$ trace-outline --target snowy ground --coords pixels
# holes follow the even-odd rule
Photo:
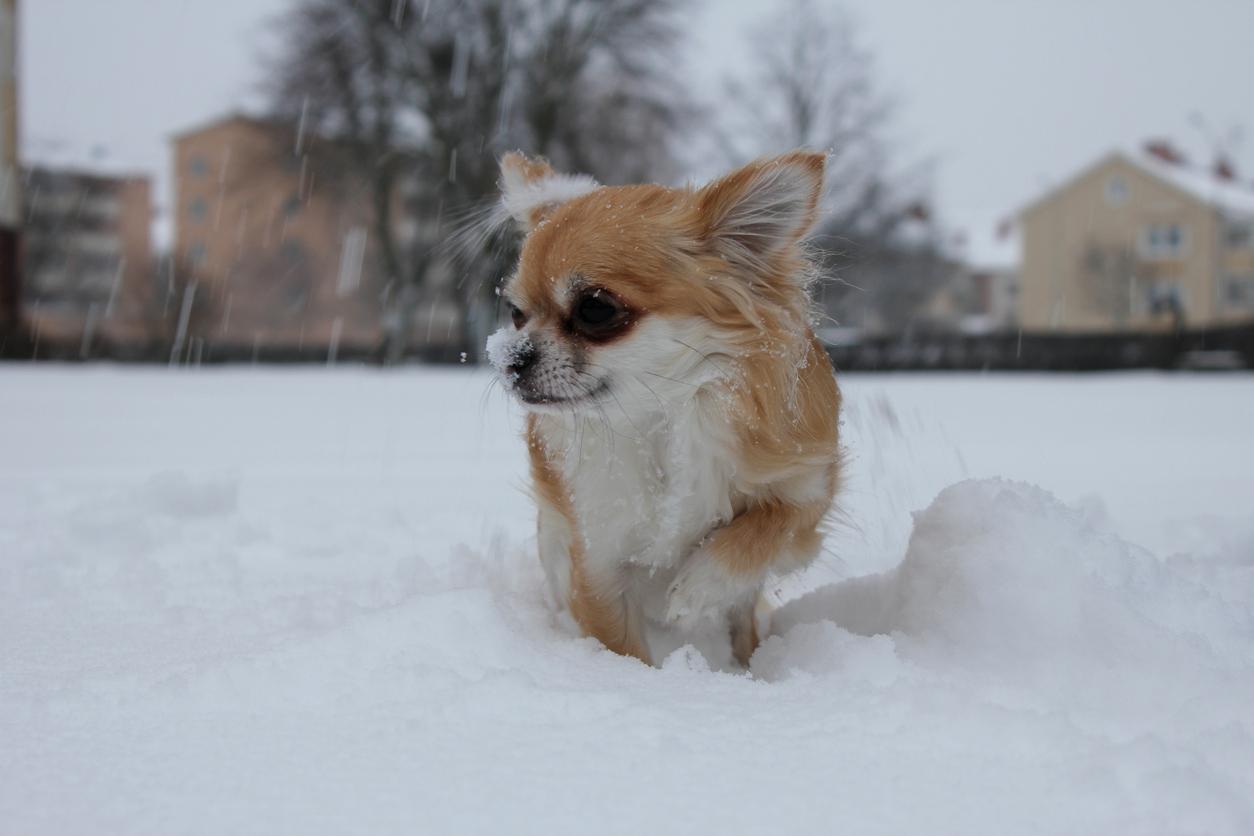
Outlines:
[[[679,651],[657,671],[570,634],[543,602],[515,413],[472,371],[204,370],[200,372],[0,366],[0,833],[990,833],[1252,833],[1254,825],[1254,383],[1248,377],[1120,376],[1062,377],[846,377],[846,438],[852,454],[845,523],[830,539],[822,566],[784,585],[775,628],[745,676],[706,672],[700,658]]]

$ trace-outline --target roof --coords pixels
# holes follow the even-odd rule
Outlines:
[[[1021,259],[1021,235],[1016,216],[997,216],[990,212],[975,212],[952,220],[946,226],[946,234],[941,247],[946,256],[976,271],[995,271],[1018,270]]]
[[[1211,171],[1182,163],[1170,163],[1146,152],[1142,151],[1132,154],[1122,154],[1118,155],[1145,172],[1161,179],[1213,207],[1241,213],[1254,214],[1254,186],[1235,180],[1224,180],[1214,175]]]
[[[956,253],[963,263],[976,270],[1001,270],[1016,269],[1020,266],[1021,252],[1019,225],[1010,221],[973,224],[960,228],[958,232],[959,237],[954,246]]]
[[[50,179],[70,179],[81,182],[85,181],[97,184],[112,184],[142,182],[151,184],[152,177],[147,172],[138,172],[132,169],[123,169],[93,168],[87,163],[72,163],[65,165],[60,165],[37,161],[22,166],[21,171],[30,181],[46,181]]]
[[[36,169],[68,175],[119,180],[151,179],[151,174],[147,167],[138,163],[135,155],[113,155],[100,146],[84,147],[58,143],[24,150],[20,166],[24,170]]]
[[[1121,161],[1209,206],[1231,212],[1254,215],[1254,185],[1236,181],[1222,180],[1206,169],[1193,166],[1185,162],[1170,163],[1143,150],[1133,151],[1116,150],[1108,153],[1054,187],[1049,189],[1019,209],[1016,214],[1020,216],[1099,169],[1115,161]]]
[[[241,111],[233,111],[173,133],[170,137],[175,142],[219,127],[223,125],[240,122],[263,128],[294,130],[296,125],[282,120],[252,115]]]

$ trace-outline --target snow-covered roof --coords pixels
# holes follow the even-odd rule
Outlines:
[[[25,146],[22,161],[23,168],[40,168],[84,175],[125,179],[152,178],[152,173],[137,154],[116,153],[101,146],[88,147],[59,143],[45,143],[32,148]]]
[[[1169,162],[1145,150],[1128,153],[1120,153],[1119,156],[1151,175],[1164,180],[1211,206],[1245,214],[1254,214],[1254,184],[1247,184],[1237,180],[1225,180],[1215,175],[1209,168],[1192,165],[1186,162]]]
[[[973,269],[996,271],[1018,269],[1021,256],[1021,238],[1018,225],[1013,218],[998,218],[991,214],[974,214],[948,226],[948,232],[944,239],[943,250],[946,256]]]
[[[1182,158],[1179,162],[1170,162],[1144,149],[1136,150],[1117,150],[1109,153],[1043,192],[1018,210],[1015,215],[1021,216],[1092,173],[1115,160],[1124,162],[1212,207],[1244,215],[1254,215],[1254,182],[1222,179],[1214,174],[1209,167],[1198,166]]]
[[[959,251],[963,262],[975,269],[998,270],[1016,268],[1020,265],[1021,251],[1021,243],[1018,224],[1006,220],[999,223],[990,222],[972,225],[962,230],[964,241]]]

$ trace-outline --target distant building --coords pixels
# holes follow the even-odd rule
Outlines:
[[[960,331],[968,334],[1003,333],[1018,329],[1019,324],[1020,262],[1020,231],[1013,223],[1003,222],[992,228],[977,227],[961,231],[949,245],[954,258],[962,264],[941,297],[949,302],[951,323]]]
[[[1023,251],[1020,316],[1024,330],[1038,332],[1095,332],[1163,330],[1177,327],[1200,328],[1254,321],[1254,188],[1238,182],[1230,166],[1222,163],[1209,170],[1190,165],[1166,143],[1149,143],[1141,153],[1111,153],[1025,208],[1020,216]]]
[[[150,233],[152,210],[150,181],[145,176],[113,176],[76,170],[33,167],[24,173],[23,274],[22,303],[27,321],[37,336],[64,344],[80,340],[85,355],[94,340],[107,338],[115,342],[141,343],[147,339],[152,320],[156,319]]]
[[[375,269],[370,231],[372,215],[364,184],[337,182],[325,176],[309,152],[315,138],[302,136],[293,125],[233,114],[174,137],[173,269],[182,277],[177,305],[186,306],[177,340],[202,340],[237,352],[249,349],[294,352],[328,351],[333,355],[341,347],[364,351],[382,342],[383,296],[388,290]]]
[[[20,115],[18,73],[18,0],[0,0],[0,334],[17,326],[20,319],[21,277],[20,272],[21,180],[18,163],[18,121]]]

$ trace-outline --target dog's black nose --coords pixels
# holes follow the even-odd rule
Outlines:
[[[516,347],[511,356],[510,361],[506,368],[507,372],[515,376],[521,376],[534,364],[537,358],[537,353],[534,346],[528,342]]]

